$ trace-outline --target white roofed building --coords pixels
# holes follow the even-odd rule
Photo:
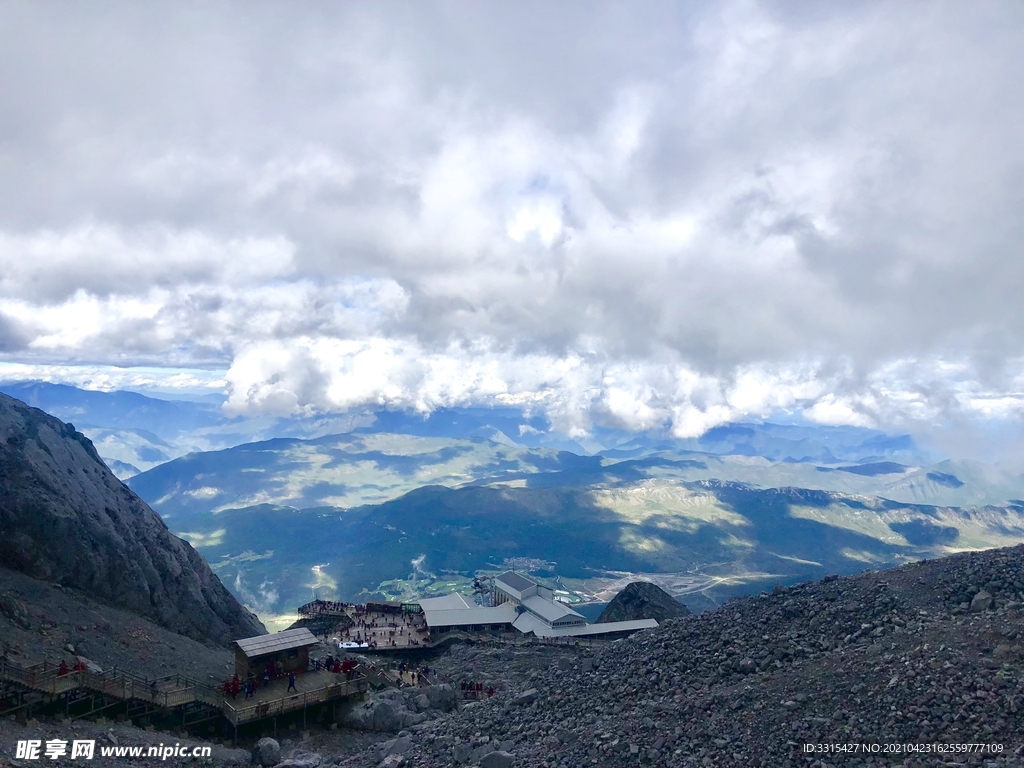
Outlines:
[[[657,626],[655,619],[597,624],[588,624],[585,617],[554,597],[553,591],[524,575],[509,571],[494,578],[493,607],[474,605],[457,593],[435,598],[425,598],[418,601],[434,642],[452,631],[492,633],[514,631],[539,638],[556,638],[618,636]]]

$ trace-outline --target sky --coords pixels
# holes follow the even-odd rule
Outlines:
[[[578,437],[598,426],[695,436],[720,423],[786,414],[823,424],[848,424],[928,434],[962,447],[994,439],[1013,451],[1024,411],[1024,224],[1024,88],[1024,7],[1015,2],[683,3],[643,2],[62,3],[6,2],[0,10],[0,317],[0,376],[64,381],[84,386],[224,390],[230,414],[291,416],[375,405],[422,411],[458,405],[513,405],[548,416],[554,429]]]

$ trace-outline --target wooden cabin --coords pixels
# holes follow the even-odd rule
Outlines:
[[[261,681],[269,662],[276,666],[279,660],[282,666],[282,672],[286,674],[291,671],[305,671],[308,665],[310,648],[319,643],[308,629],[300,628],[235,641],[235,673],[243,681],[250,672]]]

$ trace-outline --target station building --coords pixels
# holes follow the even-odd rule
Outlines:
[[[510,571],[495,578],[492,596],[493,608],[474,605],[457,593],[435,598],[425,598],[418,601],[430,632],[430,641],[435,641],[454,631],[469,633],[515,632],[540,638],[622,637],[640,630],[657,626],[657,621],[652,619],[594,624],[589,624],[583,616],[564,603],[556,599],[553,592],[527,576]]]

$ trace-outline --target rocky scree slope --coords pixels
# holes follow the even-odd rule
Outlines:
[[[220,644],[266,632],[256,617],[240,605],[192,547],[169,532],[163,520],[105,467],[90,441],[68,424],[0,393],[0,565],[39,579],[69,585],[96,599],[143,616],[168,629],[204,641]]]
[[[76,656],[85,657],[107,671],[117,668],[149,677],[177,674],[213,685],[229,678],[234,662],[233,654],[225,647],[210,647],[195,640],[170,631],[136,614],[101,603],[74,589],[31,578],[24,574],[0,568],[0,654],[21,664],[33,664],[46,659],[55,664],[62,659],[72,666]]]
[[[1020,634],[1024,620],[1024,546],[918,563],[890,571],[810,582],[732,601],[714,611],[675,620],[540,674],[523,687],[465,707],[451,717],[418,726],[405,753],[390,760],[422,768],[479,762],[498,764],[518,766],[917,766],[974,764],[1024,766],[1021,735],[1024,731],[1024,650]],[[989,754],[804,754],[802,744],[837,743],[999,745],[1003,751]]]
[[[637,581],[629,584],[612,599],[602,612],[596,623],[603,623],[651,618],[655,619],[660,623],[670,619],[691,614],[687,607],[673,598],[670,594],[651,582]]]

